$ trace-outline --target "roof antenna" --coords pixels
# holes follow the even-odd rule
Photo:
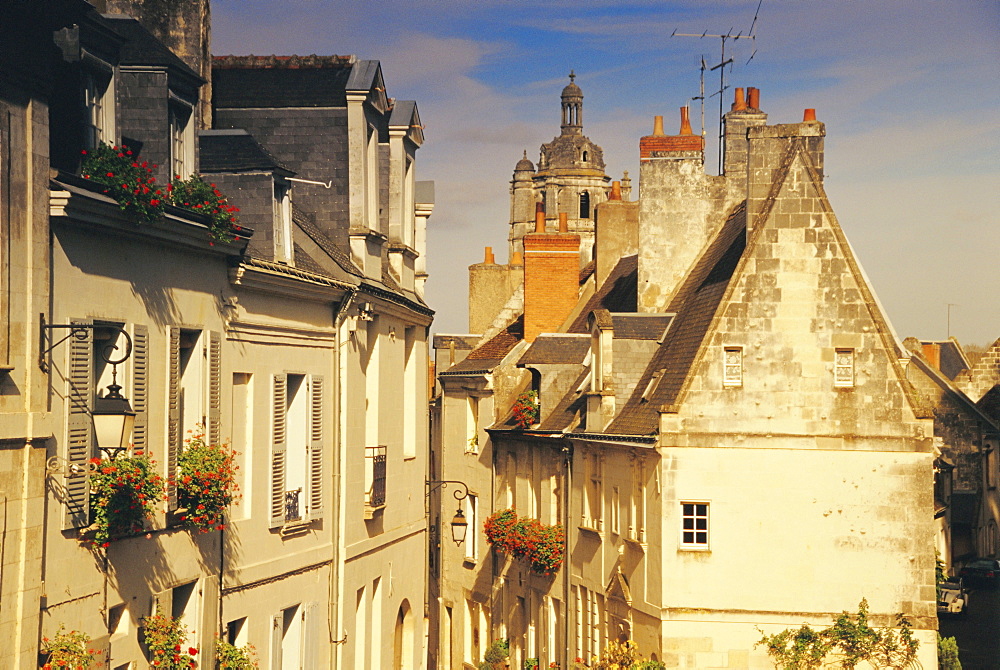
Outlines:
[[[721,54],[719,63],[709,68],[709,71],[719,70],[720,81],[719,89],[708,97],[719,96],[719,119],[718,123],[719,131],[718,174],[722,174],[723,169],[725,145],[724,138],[724,94],[727,89],[725,74],[727,64],[731,69],[733,62],[732,57],[726,58],[726,44],[727,40],[737,41],[741,39],[748,39],[755,45],[755,27],[763,0],[759,0],[757,8],[749,31],[745,34],[741,31],[734,35],[731,30],[724,34],[710,34],[706,31],[701,34],[686,34],[678,33],[676,29],[672,32],[671,37],[717,38],[721,40]],[[750,63],[757,51],[755,49],[746,63]],[[702,58],[702,81],[703,83],[705,64]],[[704,90],[702,89],[702,105],[704,105]]]

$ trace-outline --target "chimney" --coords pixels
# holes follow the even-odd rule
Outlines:
[[[495,264],[495,259],[492,247],[486,245],[485,249],[485,253],[484,264]]]
[[[621,185],[620,181],[616,180],[612,182],[612,187],[608,200],[618,201],[622,200]]]
[[[569,233],[568,220],[568,213],[564,212],[560,212],[558,216],[558,229],[559,233]]]
[[[924,357],[935,369],[940,370],[941,367],[940,362],[940,344],[931,342],[922,344],[922,352]]]
[[[542,203],[537,203],[535,217],[535,226],[534,233],[545,233],[545,212],[544,214]]]
[[[486,246],[483,262],[469,266],[468,321],[470,333],[482,334],[487,329],[518,287],[522,279],[521,270],[510,265],[500,265],[496,263],[492,247]]]
[[[781,166],[781,162],[789,149],[800,146],[821,180],[823,175],[825,125],[815,119],[815,109],[805,109],[804,122],[798,123],[754,126],[747,129],[747,160],[749,167],[747,171],[747,211],[748,235],[770,192],[775,173]]]
[[[657,135],[658,123],[653,135],[640,138],[640,176],[636,243],[630,240],[631,233],[624,218],[620,224],[626,226],[618,241],[612,229],[612,216],[606,216],[598,225],[598,279],[605,277],[618,259],[609,257],[608,248],[632,249],[633,243],[638,254],[638,312],[663,312],[681,280],[708,240],[716,210],[722,204],[714,202],[724,195],[724,178],[704,174],[704,138],[691,132],[688,108],[682,107],[680,115],[680,134],[672,136]]]
[[[543,214],[541,231],[526,235],[524,241],[524,339],[532,343],[539,333],[557,331],[576,305],[579,293],[580,253],[581,235],[566,232],[544,233],[544,216]]]
[[[608,200],[597,205],[595,209],[595,236],[594,255],[596,263],[595,270],[596,288],[601,286],[622,257],[634,255],[638,252],[638,231],[639,203],[622,201],[620,182],[613,180],[611,193]]]
[[[726,177],[729,196],[733,203],[738,203],[746,197],[747,179],[747,131],[749,127],[766,124],[767,116],[755,106],[759,104],[759,89],[749,87],[750,105],[745,101],[742,88],[737,88],[731,111],[724,116],[725,130],[725,147],[723,172]]]

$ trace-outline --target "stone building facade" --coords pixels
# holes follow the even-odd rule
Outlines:
[[[683,109],[679,134],[665,135],[660,120],[641,142],[639,202],[609,201],[597,206],[594,273],[580,273],[565,303],[539,300],[526,283],[540,257],[523,256],[525,285],[509,299],[463,359],[437,373],[442,389],[438,444],[441,478],[465,480],[479,492],[475,546],[484,546],[482,519],[505,508],[566,530],[565,562],[555,575],[536,574],[524,560],[491,551],[448,571],[459,549],[442,542],[440,596],[443,625],[437,637],[445,668],[478,662],[488,640],[510,639],[513,664],[537,658],[540,667],[600,654],[609,639],[634,639],[642,654],[677,668],[766,666],[759,635],[809,623],[822,628],[866,598],[876,625],[890,625],[899,611],[910,617],[920,644],[920,663],[932,666],[936,657],[934,464],[934,415],[907,377],[908,351],[895,337],[847,241],[822,186],[824,127],[808,109],[801,123],[768,125],[757,90],[738,91],[727,121],[724,175],[704,174],[703,139],[693,134]],[[538,398],[538,417],[532,425],[519,424],[511,406],[529,390]],[[562,245],[575,244],[572,226],[548,233]],[[467,438],[472,424],[484,431],[470,454]],[[553,279],[551,291],[568,288]]]

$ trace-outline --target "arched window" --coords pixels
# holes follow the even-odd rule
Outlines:
[[[581,219],[590,218],[590,200],[588,192],[585,191],[580,194],[580,200],[579,215]]]
[[[585,162],[589,161],[588,160],[588,151],[584,150],[582,153],[582,160]]]

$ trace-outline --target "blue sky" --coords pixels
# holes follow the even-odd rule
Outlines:
[[[351,54],[381,61],[388,96],[417,100],[427,141],[418,154],[418,179],[436,181],[437,202],[428,233],[428,302],[437,311],[434,332],[465,332],[467,265],[482,261],[483,247],[491,245],[504,263],[509,215],[508,181],[523,150],[536,162],[540,145],[559,133],[559,94],[572,68],[584,93],[584,133],[603,148],[608,174],[618,180],[626,169],[638,188],[638,139],[651,131],[653,115],[664,114],[667,132],[676,132],[678,108],[698,93],[700,59],[713,66],[720,58],[720,39],[671,37],[671,33],[747,33],[759,0],[684,2],[573,0],[212,0],[214,54]],[[826,126],[826,188],[841,223],[900,337],[943,338],[947,336],[947,303],[951,303],[951,333],[965,343],[989,344],[1000,336],[1000,22],[1000,4],[994,0],[762,0],[754,39],[726,43],[734,62],[726,85],[761,88],[761,105],[772,123],[799,122],[804,108],[813,107]],[[710,168],[715,166],[713,135],[717,131],[718,97],[706,104]],[[717,76],[707,76],[706,92],[718,90]]]

